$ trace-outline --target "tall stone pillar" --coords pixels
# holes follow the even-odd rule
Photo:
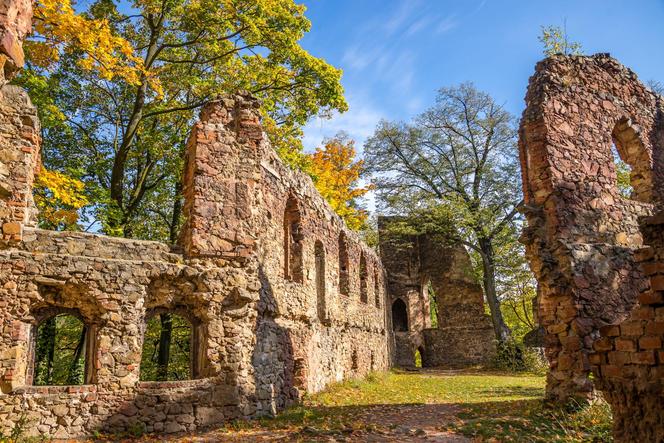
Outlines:
[[[32,197],[32,187],[35,173],[39,166],[40,129],[36,111],[26,92],[15,86],[6,84],[24,64],[24,55],[22,47],[23,38],[31,31],[32,5],[31,0],[1,0],[0,5],[0,228],[0,238],[5,241],[16,241],[21,240],[24,226],[34,225],[36,218],[36,211]]]
[[[184,207],[185,223],[183,227],[180,241],[188,257],[219,257],[229,259],[248,257],[255,251],[255,228],[253,223],[257,184],[260,179],[260,158],[267,140],[261,126],[258,101],[248,94],[240,94],[214,101],[204,107],[190,137],[186,153],[183,190],[185,201]]]

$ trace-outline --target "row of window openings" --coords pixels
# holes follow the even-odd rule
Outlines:
[[[76,313],[61,313],[50,317],[37,324],[34,335],[31,370],[28,379],[28,384],[39,386],[95,384],[96,380],[93,356],[96,352],[97,325],[87,325]],[[193,351],[198,348],[200,342],[197,331],[190,321],[180,315],[170,312],[152,315],[147,321],[143,343],[140,367],[140,381],[173,381],[197,378],[200,371]]]
[[[284,276],[288,280],[300,283],[304,283],[303,254],[303,243],[304,237],[302,232],[300,212],[297,200],[292,197],[287,202],[284,218]],[[350,294],[349,267],[349,257],[346,237],[342,232],[339,237],[339,293],[346,296]],[[321,302],[325,295],[325,251],[323,243],[317,239],[315,243],[315,257],[316,285],[319,302],[319,312]],[[361,251],[359,268],[360,290],[360,299],[364,304],[369,302],[369,292],[368,269],[365,254]],[[380,309],[380,284],[378,270],[374,269],[374,298],[376,307]]]

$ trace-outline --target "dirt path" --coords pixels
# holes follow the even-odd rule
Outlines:
[[[448,425],[456,420],[455,416],[459,411],[457,406],[448,404],[414,405],[380,405],[358,408],[354,413],[352,427],[335,430],[323,430],[310,427],[289,430],[257,428],[230,432],[225,430],[215,430],[191,436],[174,438],[169,441],[204,442],[254,443],[254,442],[415,442],[465,443],[472,440],[448,431]]]

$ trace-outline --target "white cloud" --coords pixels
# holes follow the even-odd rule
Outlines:
[[[316,118],[309,122],[304,128],[304,137],[303,142],[306,150],[310,152],[322,144],[324,139],[335,136],[339,131],[345,131],[356,143],[356,148],[361,151],[365,140],[372,135],[380,119],[383,118],[383,114],[366,100],[358,99],[347,94],[347,99],[349,103],[349,110],[344,114],[335,113],[331,119]]]
[[[458,23],[454,17],[454,14],[441,20],[438,24],[435,29],[435,34],[442,34],[447,32],[457,27]]]

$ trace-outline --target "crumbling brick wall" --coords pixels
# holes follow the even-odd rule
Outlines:
[[[390,217],[380,217],[379,224],[381,257],[387,271],[389,300],[393,306],[399,299],[407,305],[408,331],[394,330],[395,365],[404,366],[414,366],[414,352],[420,350],[423,366],[461,367],[489,362],[495,355],[495,335],[489,318],[484,311],[483,292],[473,274],[468,252],[461,245],[451,246],[433,236],[424,235],[407,237],[389,231]],[[437,326],[432,328],[429,288],[433,290],[437,307]]]
[[[203,109],[188,144],[184,186],[186,221],[178,249],[160,243],[112,238],[94,234],[43,231],[31,226],[31,174],[38,162],[36,144],[28,146],[18,135],[0,150],[14,156],[15,168],[29,177],[11,175],[8,184],[20,189],[1,201],[23,209],[10,221],[19,224],[19,232],[0,245],[0,431],[7,432],[25,415],[29,433],[61,438],[85,435],[97,430],[118,431],[141,428],[153,433],[187,431],[233,419],[271,414],[299,399],[302,393],[318,391],[331,382],[389,368],[389,337],[385,313],[384,271],[378,256],[344,225],[315,189],[310,178],[283,166],[261,129],[257,101],[245,94],[212,102]],[[44,312],[76,311],[88,329],[86,384],[81,386],[33,386],[32,379],[36,326]],[[139,382],[142,348],[147,314],[155,310],[183,312],[192,320],[192,381]],[[13,114],[0,115],[7,122],[9,134],[30,134],[39,126],[24,93],[17,91],[24,101],[0,102],[0,110],[9,105]],[[344,236],[348,249],[348,295],[338,294],[338,237]],[[284,273],[287,254],[299,254],[301,278],[293,279]],[[363,283],[371,290],[371,303],[360,301],[360,257],[369,271]],[[287,235],[285,218],[294,216],[287,202],[297,200],[297,231]],[[296,249],[285,246],[290,239],[298,242]]]
[[[528,88],[525,110],[521,121],[519,145],[525,202],[524,211],[528,221],[523,237],[531,267],[538,281],[538,302],[539,320],[545,332],[544,343],[550,366],[547,382],[547,397],[553,401],[565,402],[572,398],[588,399],[594,387],[589,379],[590,363],[587,358],[602,326],[619,323],[627,317],[637,301],[637,296],[648,284],[643,272],[634,258],[634,251],[643,245],[637,219],[652,213],[653,204],[661,203],[663,174],[661,153],[663,132],[661,99],[639,82],[634,73],[604,53],[590,57],[576,56],[554,56],[539,62]],[[622,159],[631,166],[632,199],[623,197],[618,193],[616,169],[611,151],[613,143]]]
[[[655,216],[643,218],[641,222],[641,230],[646,246],[634,254],[649,281],[649,287],[639,295],[638,304],[626,320],[616,325],[608,325],[600,329],[601,337],[594,344],[595,353],[590,355],[592,371],[597,378],[597,385],[603,392],[612,407],[614,423],[614,437],[617,442],[655,442],[664,441],[664,334],[664,212],[660,212]]]

